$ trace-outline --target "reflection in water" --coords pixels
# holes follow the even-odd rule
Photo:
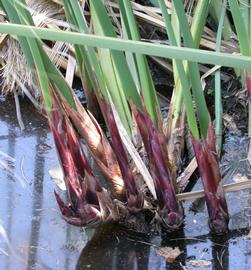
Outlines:
[[[69,256],[65,256],[65,258],[64,269],[66,270],[70,269],[69,267],[70,263]],[[70,235],[71,229],[70,231],[70,226],[67,226],[66,231],[66,242],[69,242],[70,240]]]
[[[76,270],[81,270],[90,269],[94,270],[105,269],[118,270],[122,269],[133,270],[149,269],[166,270],[185,270],[190,260],[203,260],[211,262],[211,266],[206,268],[199,269],[219,270],[235,270],[239,265],[239,269],[250,269],[247,258],[251,253],[242,254],[241,249],[245,248],[244,244],[246,240],[242,237],[247,234],[247,230],[235,230],[224,236],[216,236],[206,235],[198,237],[185,237],[183,229],[176,233],[166,234],[161,238],[156,236],[149,237],[126,232],[125,229],[114,225],[104,225],[98,227],[94,235],[83,250],[77,263]],[[178,247],[182,253],[173,263],[168,263],[165,258],[158,255],[158,249],[162,246],[166,246],[174,248]],[[188,269],[198,269],[190,266]],[[230,263],[230,257],[232,260],[232,266]]]
[[[170,263],[166,262],[166,269],[173,270],[184,269],[183,266],[186,265],[187,251],[185,239],[184,229],[182,228],[174,234],[175,233],[168,233],[163,235],[161,245],[162,246],[172,247],[173,248],[178,247],[181,252],[182,250],[182,254],[172,263]]]
[[[14,199],[13,195],[14,195],[13,189],[13,185],[11,182],[13,181],[12,177],[8,174],[7,179],[7,186],[8,194],[7,205],[8,209],[7,211],[8,215],[6,230],[7,235],[10,243],[12,242],[12,228],[13,214],[12,214],[14,206],[13,205]],[[15,147],[16,143],[15,138],[10,130],[9,129],[8,138],[8,155],[12,156],[11,157],[15,156]],[[6,270],[10,270],[11,256],[8,256],[6,262]],[[5,248],[8,250],[8,254],[11,254],[12,250],[10,244],[9,246]]]
[[[229,240],[227,237],[227,235],[222,235],[224,236],[213,236],[212,239],[212,258],[214,258],[214,260],[212,262],[212,268],[213,270],[217,270],[221,269],[228,270],[229,268]]]
[[[107,270],[105,269],[117,270],[121,269],[136,270],[158,269],[163,270],[168,269],[172,270],[185,269],[181,266],[185,264],[187,256],[186,251],[186,244],[183,230],[181,230],[175,234],[175,237],[180,240],[172,239],[174,234],[165,235],[162,238],[158,237],[149,237],[141,235],[138,235],[132,232],[126,232],[124,228],[119,227],[115,225],[105,225],[97,228],[94,235],[83,250],[79,258],[76,268],[76,270],[95,269],[95,270],[102,269]],[[178,247],[183,253],[180,255],[178,260],[171,264],[167,263],[163,257],[158,256],[158,250],[160,246]]]
[[[150,240],[146,237],[137,240],[137,235],[133,234],[128,234],[124,229],[112,224],[106,224],[106,225],[98,227],[94,235],[83,250],[79,258],[76,268],[76,270],[93,269],[109,269],[113,270],[120,269],[141,270],[148,269],[150,249],[151,247],[151,243],[147,244]]]
[[[43,153],[39,156],[39,148],[42,142],[43,144],[45,139],[46,139],[43,135],[39,134],[37,138],[37,142],[35,156],[34,174],[33,193],[32,217],[30,236],[29,247],[28,255],[27,270],[31,270],[34,269],[37,263],[37,252],[39,244],[39,240],[41,216],[41,212],[43,200],[43,190],[44,170],[44,166],[45,158]]]

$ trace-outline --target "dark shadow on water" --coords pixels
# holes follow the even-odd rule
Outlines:
[[[214,236],[212,238],[212,258],[214,258],[214,260],[212,262],[212,269],[215,270],[221,269],[228,270],[229,268],[229,237],[226,235],[222,236],[218,236],[220,237]],[[231,234],[234,235],[234,232]]]
[[[83,250],[77,263],[76,270],[93,269],[109,269],[113,270],[118,269],[137,269],[141,270],[146,269],[149,262],[149,256],[151,244],[148,237],[140,237],[140,240],[136,240],[139,235],[134,235],[130,232],[126,231],[125,228],[120,227],[114,224],[107,224],[98,227],[94,235]]]
[[[161,237],[155,236],[144,236],[131,232],[126,231],[125,228],[109,224],[111,225],[103,225],[98,227],[93,237],[88,243],[82,252],[77,263],[76,270],[94,269],[115,270],[123,269],[134,270],[149,269],[172,270],[184,270],[190,260],[204,260],[209,262],[212,266],[199,269],[226,270],[235,269],[236,265],[229,265],[229,258],[231,257],[232,261],[236,261],[239,268],[248,270],[250,265],[246,262],[236,253],[236,249],[243,249],[245,247],[244,242],[245,236],[249,231],[245,229],[232,231],[225,235],[217,237],[210,235],[204,235],[197,237],[186,238],[183,230],[170,234],[166,234]],[[173,263],[168,263],[165,258],[158,255],[158,250],[162,247],[178,247],[182,253]],[[188,269],[197,269],[190,266]]]
[[[162,247],[166,247],[166,246],[170,247],[174,249],[174,248],[178,247],[181,252],[182,250],[182,254],[172,263],[170,263],[166,262],[166,269],[173,270],[183,269],[182,265],[185,265],[186,260],[187,256],[187,250],[186,246],[185,237],[184,228],[181,228],[180,230],[174,233],[163,233],[162,237],[161,246]]]
[[[38,154],[39,150],[39,145],[44,142],[44,138],[46,138],[46,134],[39,134],[37,138],[36,152],[35,156],[34,175],[33,194],[34,194],[33,198],[32,209],[32,217],[30,236],[28,258],[27,266],[26,270],[33,270],[36,265],[37,261],[37,246],[39,246],[40,225],[41,223],[41,211],[43,203],[43,190],[44,170],[44,166],[45,158],[43,154],[41,155]]]
[[[8,226],[7,227],[7,235],[9,235],[9,239],[11,242],[12,236],[11,230],[12,231],[13,216],[12,212],[13,208],[13,202],[15,194],[14,194],[11,181],[12,181],[12,179],[9,174],[7,177],[8,185],[7,184],[8,195],[8,208],[7,212],[9,213],[7,221]],[[16,141],[14,136],[12,136],[12,132],[10,131],[9,130],[8,139],[8,152],[10,156],[15,156],[15,147]],[[10,268],[10,262],[11,258],[9,256],[8,259],[6,261],[6,270],[9,270]],[[8,248],[9,252],[11,251]]]

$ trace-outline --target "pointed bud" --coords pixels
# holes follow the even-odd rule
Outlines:
[[[217,155],[215,149],[215,142],[213,129],[210,123],[208,132],[207,141],[201,139],[197,141],[192,137],[192,142],[195,153],[198,166],[203,183],[205,195],[205,197],[209,215],[209,225],[212,232],[217,234],[221,234],[226,232],[228,228],[228,221],[229,221],[227,205],[225,198],[224,192],[222,186],[222,178],[221,178]]]

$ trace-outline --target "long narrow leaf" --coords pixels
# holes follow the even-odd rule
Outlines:
[[[142,94],[144,98],[144,102],[146,106],[147,110],[151,116],[154,122],[157,123],[158,115],[160,115],[160,109],[156,93],[152,79],[147,61],[144,55],[140,54],[136,54],[135,58],[137,65],[137,69],[139,76]],[[139,41],[140,37],[135,19],[133,13],[130,1],[127,0],[123,1],[119,1],[122,12],[123,18],[128,26],[128,30],[133,41],[134,40]]]
[[[222,145],[222,109],[221,87],[221,74],[219,69],[215,73],[215,122],[216,142],[217,152],[220,154],[221,149]],[[224,0],[222,7],[217,34],[216,41],[216,51],[220,51],[223,28],[226,11],[226,0]]]
[[[196,120],[195,113],[193,109],[192,95],[191,95],[189,83],[184,69],[182,61],[177,60],[175,61],[177,70],[182,87],[182,91],[184,97],[184,101],[186,105],[187,116],[189,127],[191,130],[195,138],[199,139],[199,133]],[[163,15],[171,45],[176,46],[177,46],[175,35],[173,29],[170,18],[170,16],[167,11],[166,8],[165,4],[163,0],[159,0],[159,4]]]
[[[200,80],[200,75],[198,65],[197,63],[191,62],[189,60],[188,64],[189,68],[189,72],[194,98],[196,105],[196,110],[198,111],[197,116],[199,122],[200,130],[201,133],[204,138],[206,138],[209,120],[207,107],[204,96]],[[192,48],[194,47],[194,43],[187,20],[183,6],[182,0],[178,0],[173,2],[180,22],[183,33],[184,39],[184,44],[188,47]]]
[[[181,48],[174,46],[170,46],[139,41],[123,40],[118,38],[104,37],[80,33],[73,33],[60,30],[47,29],[10,23],[0,23],[0,33],[4,33],[28,37],[35,37],[46,40],[59,41],[89,46],[93,47],[108,48],[113,50],[126,51],[148,55],[157,56],[172,59],[187,60],[206,64],[251,69],[251,58],[246,56],[242,56],[197,49],[183,47]]]

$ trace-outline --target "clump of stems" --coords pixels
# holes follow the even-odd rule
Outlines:
[[[64,218],[72,224],[85,225],[101,221],[124,219],[146,211],[157,212],[161,222],[167,229],[176,229],[180,227],[184,218],[182,206],[178,201],[175,192],[175,162],[171,159],[167,142],[170,136],[163,132],[159,106],[146,58],[142,53],[173,58],[175,79],[179,97],[175,104],[180,107],[175,111],[175,120],[170,126],[176,128],[182,108],[186,115],[199,170],[202,177],[209,216],[209,226],[214,233],[220,234],[227,231],[228,223],[228,212],[222,184],[215,144],[215,136],[201,85],[198,64],[192,61],[200,61],[212,64],[222,64],[240,68],[246,67],[245,80],[250,97],[251,88],[250,77],[251,63],[248,57],[227,55],[217,52],[208,52],[193,49],[198,47],[202,31],[209,9],[216,14],[216,19],[223,25],[224,9],[220,18],[215,9],[215,1],[203,1],[204,6],[199,2],[196,9],[199,13],[196,17],[200,23],[197,27],[194,21],[192,29],[188,24],[182,0],[173,1],[173,20],[179,25],[181,34],[176,34],[164,0],[158,0],[166,26],[170,46],[140,42],[140,38],[130,1],[118,1],[123,35],[123,39],[118,39],[116,31],[106,9],[106,1],[89,1],[91,21],[87,20],[77,0],[64,1],[65,14],[73,33],[49,29],[45,31],[35,27],[24,0],[0,1],[0,4],[11,21],[17,25],[0,24],[0,31],[21,34],[18,39],[32,71],[34,80],[41,90],[46,111],[64,173],[69,203],[65,204],[57,193],[56,198]],[[74,96],[71,89],[45,52],[41,38],[51,40],[56,39],[73,43],[76,57],[83,85],[98,101],[111,136],[111,144],[90,112],[83,109]],[[133,124],[138,128],[143,144],[135,145],[136,149],[141,147],[147,164],[155,192],[150,193],[142,188],[143,178],[129,155],[121,136],[121,130],[114,116],[115,112],[110,105],[112,103],[130,139],[134,140]],[[249,14],[246,9],[241,13],[240,5],[235,1],[229,0],[230,8],[240,42],[242,55],[250,56],[250,26],[242,20]],[[103,188],[96,179],[80,145],[76,129],[85,140],[95,160],[110,184],[111,192]],[[221,32],[219,32],[217,51],[219,50]],[[155,202],[149,208],[149,196]],[[217,118],[217,127],[221,125],[221,119]],[[181,48],[181,35],[185,48]],[[217,100],[220,101],[220,91],[218,91]],[[222,34],[227,39],[227,31]],[[91,34],[92,29],[97,36]],[[227,20],[224,25],[230,25]],[[131,98],[131,107],[128,102]],[[180,123],[184,123],[184,118]]]

